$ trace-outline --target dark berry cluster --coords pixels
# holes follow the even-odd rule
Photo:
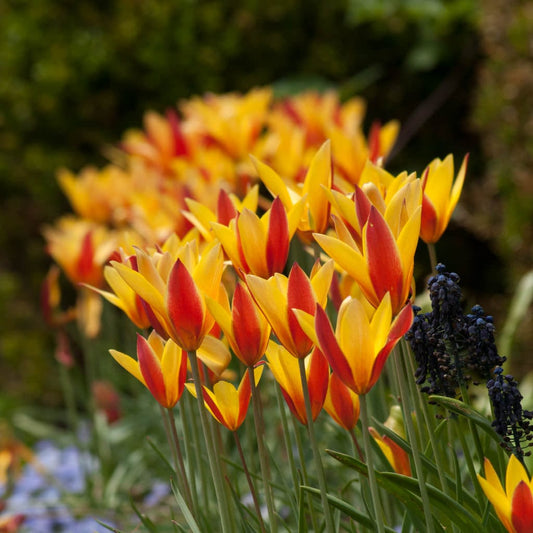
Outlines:
[[[493,409],[494,419],[492,425],[497,433],[502,436],[504,446],[520,458],[532,452],[524,453],[524,449],[531,445],[533,438],[533,412],[524,410],[521,405],[522,395],[518,389],[518,382],[510,375],[503,375],[502,367],[497,367],[494,371],[494,377],[487,382],[488,393]]]
[[[418,366],[416,373],[417,382],[425,393],[456,397],[457,389],[462,385],[467,385],[473,376],[485,380],[490,378],[492,370],[503,363],[505,358],[499,356],[495,344],[492,317],[486,315],[480,306],[475,306],[468,315],[464,315],[461,302],[463,296],[459,285],[460,277],[455,273],[448,273],[444,265],[439,264],[436,269],[438,273],[427,282],[433,311],[420,315],[420,309],[415,307],[415,318],[411,329],[406,336],[414,353]]]

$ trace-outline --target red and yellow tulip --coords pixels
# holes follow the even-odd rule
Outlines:
[[[515,456],[511,455],[506,472],[505,491],[492,465],[488,459],[484,460],[485,478],[478,475],[479,482],[485,494],[494,507],[498,517],[509,533],[530,533],[533,529],[533,480],[529,477],[525,468]]]
[[[454,164],[453,157],[450,153],[444,160],[436,159],[431,162],[425,171],[422,179],[423,201],[421,231],[420,235],[423,241],[429,244],[437,242],[444,232],[460,197],[467,169],[468,155],[464,158],[458,174],[454,182]]]
[[[410,328],[413,318],[411,304],[406,305],[393,320],[390,295],[387,293],[371,316],[363,303],[357,299],[347,298],[342,304],[339,310],[335,332],[324,309],[317,305],[314,318],[305,312],[295,311],[301,326],[325,355],[334,373],[354,392],[359,395],[368,393],[376,382],[391,351],[398,341]]]
[[[187,372],[187,354],[171,339],[166,341],[153,331],[148,338],[137,335],[137,360],[117,350],[110,350],[111,355],[121,366],[146,386],[158,403],[166,408],[174,407],[183,393]]]
[[[340,426],[349,431],[354,429],[359,418],[360,409],[359,398],[357,394],[347,387],[335,373],[330,373],[327,394],[324,403],[324,409],[333,419]]]
[[[389,437],[386,435],[381,435],[372,427],[367,428],[370,433],[391,465],[395,472],[407,476],[412,476],[408,453]],[[384,425],[393,431],[401,437],[405,439],[405,434],[401,409],[399,406],[392,406],[390,414]]]
[[[277,274],[267,280],[251,275],[246,276],[246,282],[254,299],[271,325],[273,331],[280,342],[294,357],[305,358],[312,349],[312,341],[301,328],[292,309],[300,309],[310,314],[314,314],[316,306],[325,307],[334,267],[333,261],[329,261],[321,266],[315,265],[309,278],[296,262],[292,267],[288,277]]]
[[[414,264],[414,257],[419,235],[421,210],[420,206],[409,212],[405,203],[397,205],[394,211],[396,216],[391,218],[392,227],[374,205],[370,206],[367,219],[362,231],[362,251],[341,221],[336,224],[337,236],[315,234],[315,239],[325,252],[360,285],[362,291],[373,306],[377,307],[388,292],[389,292],[393,313],[397,314],[404,306],[410,297]]]
[[[240,283],[236,286],[233,298],[231,312],[228,306],[222,305],[212,300],[207,300],[208,309],[221,328],[233,351],[243,364],[249,367],[255,365],[265,353],[269,340],[271,329],[270,325],[258,308],[245,285]]]
[[[246,372],[243,377],[237,389],[232,383],[225,381],[219,381],[214,384],[212,391],[204,385],[202,391],[205,404],[208,410],[217,421],[231,431],[236,431],[244,422],[251,398],[251,385],[249,372]],[[260,364],[254,370],[254,377],[256,386],[262,375],[264,365]],[[186,383],[187,388],[191,394],[196,397],[196,392],[194,384]]]
[[[151,255],[138,249],[137,254],[136,269],[117,262],[112,262],[113,267],[123,279],[145,302],[149,311],[148,316],[152,313],[163,332],[185,350],[190,351],[198,349],[206,335],[214,325],[214,319],[207,310],[205,302],[206,296],[218,301],[221,294],[221,279],[224,268],[222,251],[218,243],[210,243],[204,250],[202,254],[198,253],[197,243],[192,241],[179,248],[178,257],[174,263],[170,252],[155,252]]]
[[[299,217],[303,206],[300,204],[287,214],[280,199],[276,197],[271,207],[261,218],[246,208],[226,226],[218,223],[212,223],[213,230],[238,274],[242,276],[249,273],[265,278],[271,277],[274,273],[283,271],[287,260],[290,241],[296,230],[297,221]]]
[[[267,349],[267,358],[269,366],[280,388],[290,410],[302,424],[306,425],[308,421],[307,417],[299,366],[299,361],[283,346],[271,341]],[[327,393],[329,370],[327,361],[322,353],[316,347],[305,361],[305,368],[313,420],[317,418],[322,408]]]

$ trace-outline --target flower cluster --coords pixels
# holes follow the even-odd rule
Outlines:
[[[504,375],[502,367],[497,367],[494,371],[494,377],[487,382],[487,387],[490,400],[493,407],[494,417],[492,424],[495,430],[503,439],[503,445],[521,459],[524,455],[528,455],[532,452],[524,452],[524,448],[531,446],[533,439],[533,412],[522,409],[522,395],[519,390],[517,381],[510,375]]]
[[[486,381],[491,375],[493,369],[504,362],[505,358],[498,354],[494,338],[494,329],[492,317],[486,315],[479,305],[474,306],[469,314],[464,315],[462,308],[462,294],[459,284],[459,276],[455,273],[448,273],[444,265],[440,264],[436,266],[437,274],[429,279],[428,288],[433,311],[423,314],[419,313],[420,309],[415,307],[415,316],[412,327],[406,336],[413,350],[418,366],[416,371],[417,383],[423,386],[422,390],[430,394],[438,394],[450,397],[455,397],[459,388],[467,385],[470,380],[474,378]]]

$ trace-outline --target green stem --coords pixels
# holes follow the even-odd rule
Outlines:
[[[186,500],[190,510],[196,515],[198,509],[194,507],[194,503],[189,483],[182,452],[179,440],[174,417],[172,409],[168,408],[167,412],[170,424],[170,429],[175,451],[177,465],[179,466],[181,479]]]
[[[198,362],[196,350],[192,350],[188,352],[195,389],[200,419],[207,451],[209,463],[215,490],[218,509],[221,520],[221,524],[223,533],[231,533],[231,525],[228,512],[228,506],[224,484],[213,441],[211,437],[211,433],[206,408],[204,403],[202,386],[198,366]]]
[[[193,449],[194,444],[187,418],[185,415],[186,411],[184,401],[191,396],[187,394],[182,396],[181,400],[178,404],[178,409],[181,422],[181,426],[183,434],[183,439],[185,444],[185,448],[188,470],[188,474],[186,473],[187,478],[190,484],[190,487],[192,498],[193,509],[197,512],[199,508],[198,496],[197,492],[195,471],[196,473],[195,462],[193,459],[194,454]]]
[[[256,386],[253,367],[249,366],[247,370],[250,380],[254,417],[254,421],[257,438],[257,442],[259,455],[261,473],[262,475],[269,518],[270,532],[275,533],[277,530],[277,522],[270,479],[270,471],[266,449],[264,442],[264,438],[265,432],[259,393]]]
[[[383,516],[376,477],[373,462],[373,456],[371,447],[370,436],[368,429],[370,424],[369,421],[367,401],[366,395],[359,395],[360,405],[360,415],[362,426],[363,444],[365,452],[369,483],[370,487],[374,517],[377,527],[378,533],[385,533],[385,526],[383,522]]]
[[[303,483],[309,487],[309,481],[302,442],[299,423],[294,415],[291,415],[291,419],[297,448],[298,452],[298,456],[301,472]],[[313,497],[308,492],[307,499],[313,531],[319,531],[317,519],[315,513],[315,508],[313,504]],[[299,489],[299,483],[297,483],[295,487]],[[301,493],[300,489],[297,493]]]
[[[305,368],[305,359],[298,358],[301,382],[306,411],[308,432],[317,471],[321,499],[324,510],[325,521],[326,527],[326,531],[332,533],[335,531],[332,515],[327,496],[327,488],[324,470],[314,430],[314,424]]]
[[[432,449],[437,469],[440,484],[442,489],[447,495],[452,495],[445,480],[445,470],[435,432],[435,428],[434,419],[429,412],[428,406],[425,399],[413,379],[414,371],[412,356],[406,340],[402,339],[400,342],[400,347],[404,361],[408,369],[409,376],[408,383],[411,391],[411,395],[418,398],[418,402],[415,403],[415,411],[417,415],[417,420],[421,421],[423,419],[428,430],[428,434]]]
[[[423,505],[425,519],[428,533],[434,533],[434,527],[429,498],[424,478],[422,463],[414,426],[411,416],[411,410],[409,404],[409,395],[408,388],[406,384],[406,377],[402,371],[401,352],[396,348],[393,355],[401,398],[401,403],[405,425],[412,450],[412,454],[414,462]]]
[[[236,431],[233,432],[235,440],[236,445],[243,467],[250,491],[253,499],[254,505],[258,519],[261,532],[266,533],[266,531],[259,504],[256,491],[247,466],[245,458],[240,441],[240,440]]]
[[[428,243],[427,245],[431,268],[433,274],[436,274],[437,259],[436,248],[434,243]]]
[[[283,437],[285,449],[291,470],[291,474],[295,491],[299,494],[299,483],[292,445],[286,414],[283,401],[279,387],[276,386],[275,389],[278,406],[283,432]]]

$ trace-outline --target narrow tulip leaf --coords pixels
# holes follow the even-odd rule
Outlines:
[[[383,473],[376,471],[376,478],[379,485],[393,496],[404,505],[411,515],[412,520],[424,523],[424,513],[422,503],[420,497],[394,483],[387,480]],[[326,450],[326,452],[346,466],[355,470],[365,477],[369,476],[367,465],[353,457],[337,452]]]
[[[457,484],[455,480],[460,480],[460,475],[458,474],[452,478],[446,474],[444,476],[448,490],[461,495],[461,502],[468,506],[472,511],[476,512],[478,508],[478,503],[476,498],[470,493],[463,490],[463,486],[461,480]],[[410,455],[412,455],[412,451],[409,443],[389,428],[374,419],[373,424],[378,428],[379,432],[387,436]],[[438,471],[434,462],[424,455],[420,456],[425,471],[434,476],[438,476]],[[453,454],[454,459],[457,460],[456,455]],[[437,429],[437,432],[439,432],[440,425]]]
[[[133,498],[130,498],[130,504],[133,510],[138,517],[142,523],[150,533],[157,533],[157,528],[155,524],[151,521],[149,517],[145,515],[138,509],[133,500]]]
[[[96,522],[103,527],[108,530],[113,532],[114,533],[124,533],[123,531],[116,528],[108,525],[101,521],[97,519]]]
[[[327,494],[328,503],[363,526],[373,531],[375,527],[375,521],[368,516],[361,513],[351,505],[337,497],[331,494]],[[302,489],[315,495],[320,497],[320,490],[316,488],[307,486],[301,486]],[[385,525],[385,531],[388,533],[394,533],[395,530]]]
[[[426,484],[427,489],[433,511],[438,513],[443,519],[450,520],[466,533],[473,531],[483,531],[483,526],[480,517],[469,512],[468,510],[453,499],[432,485]],[[380,473],[380,477],[384,478],[391,483],[396,485],[419,496],[420,490],[419,484],[417,479],[393,473]]]
[[[241,518],[241,522],[240,526],[244,529],[241,530],[247,531],[251,533],[258,531],[259,525],[259,519],[254,510],[243,504],[236,491],[232,484],[228,480],[228,484],[231,494],[239,512]],[[249,519],[253,521],[253,526],[249,523]]]
[[[179,506],[185,520],[190,528],[191,533],[202,533],[189,508],[180,492],[176,486],[173,480],[171,480],[171,485],[172,491]]]
[[[298,510],[298,533],[306,533],[308,530],[308,528],[305,517],[305,507],[306,509],[302,486],[299,487]]]
[[[477,411],[463,402],[459,400],[442,396],[434,395],[429,396],[429,400],[447,409],[451,412],[465,417],[473,422],[487,433],[499,446],[502,442],[501,438],[494,430],[489,419],[486,418]]]

